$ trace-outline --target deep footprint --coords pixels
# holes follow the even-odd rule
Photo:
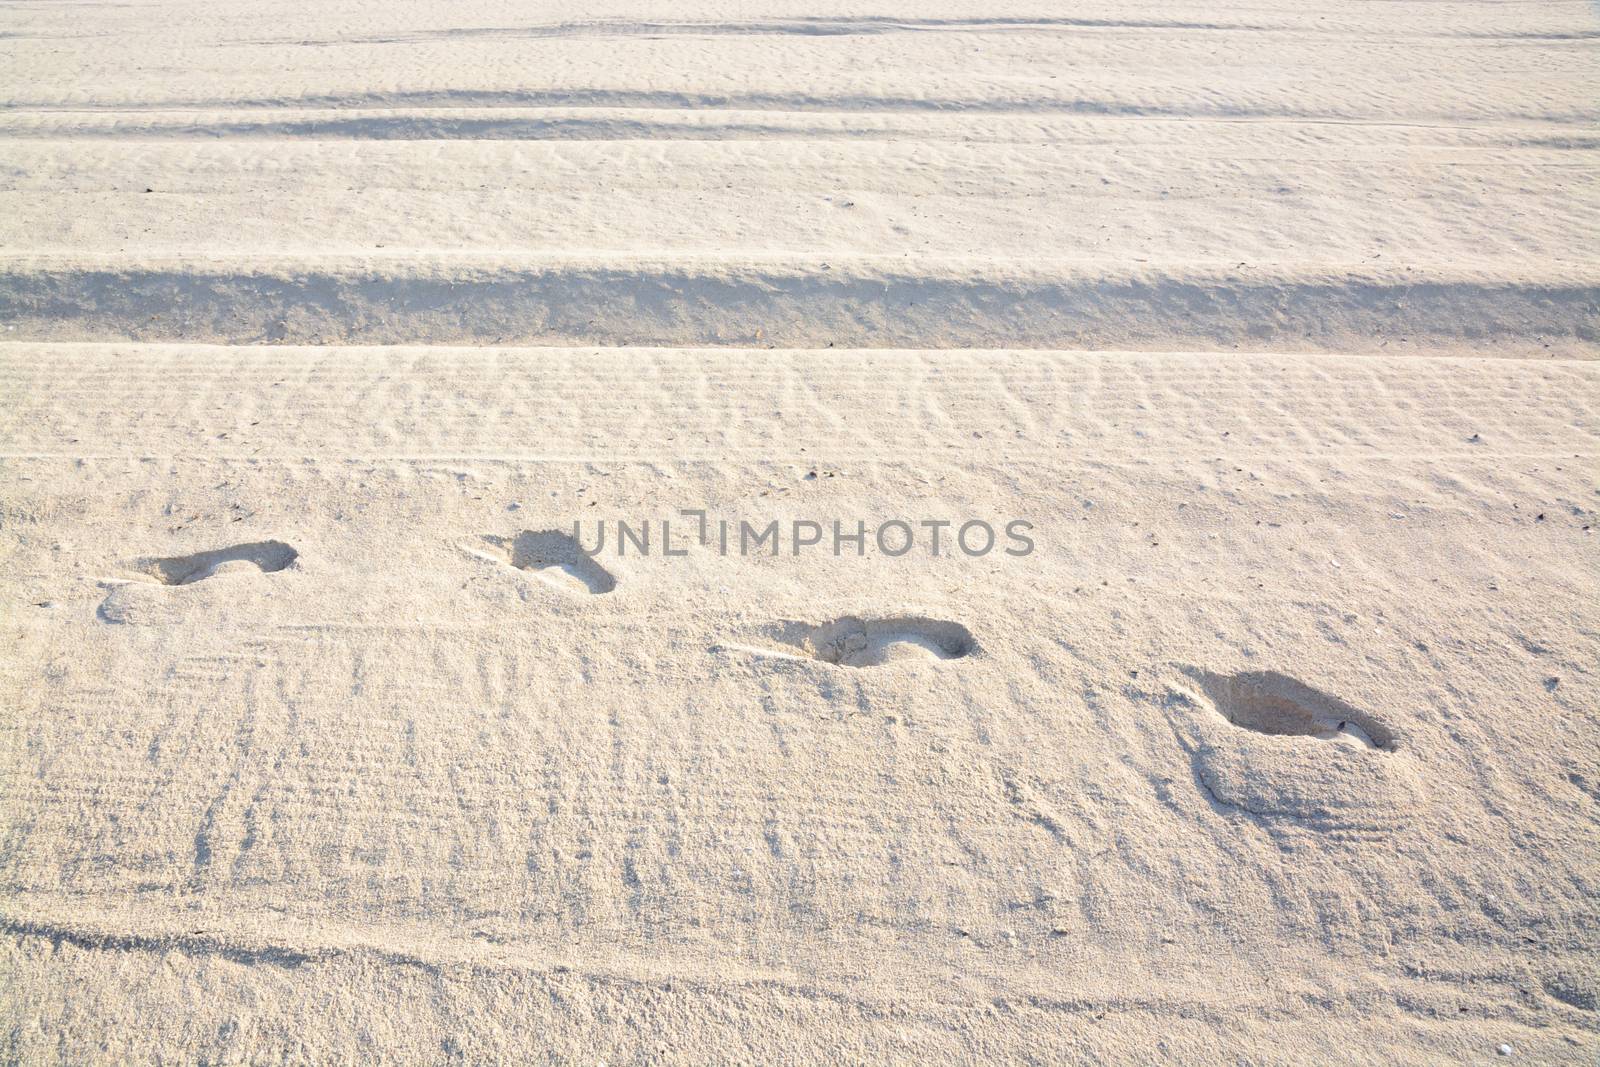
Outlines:
[[[571,591],[604,594],[613,591],[617,584],[615,577],[585,552],[571,536],[556,530],[525,531],[512,538],[485,536],[484,540],[498,547],[513,567],[527,571],[548,584]]]
[[[970,631],[958,623],[919,617],[894,617],[878,619],[844,617],[818,626],[804,627],[784,640],[821,662],[852,667],[870,667],[905,661],[950,660],[968,656],[978,649]]]
[[[280,572],[296,560],[298,552],[288,544],[274,540],[237,545],[212,551],[182,556],[145,560],[142,564],[143,571],[166,585],[186,585],[220,574],[235,570],[258,570],[264,573]]]
[[[1372,749],[1388,751],[1395,747],[1395,734],[1366,712],[1277,672],[1252,672],[1224,676],[1197,669],[1184,670],[1198,683],[1216,712],[1235,726],[1267,735],[1312,737],[1324,740],[1352,740]]]

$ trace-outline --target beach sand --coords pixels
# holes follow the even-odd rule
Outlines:
[[[554,3],[10,4],[0,19],[0,1049],[17,1063],[868,1062],[1593,1063],[1600,1052],[1600,495],[1600,23],[1587,3],[915,4]]]

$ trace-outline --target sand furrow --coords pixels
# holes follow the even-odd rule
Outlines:
[[[1600,349],[1600,282],[1582,275],[1525,282],[1386,274],[1292,277],[1079,272],[924,264],[916,273],[872,263],[718,263],[674,262],[480,265],[392,260],[376,262],[222,266],[216,263],[162,264],[11,262],[0,268],[0,313],[14,341],[144,341],[249,344],[471,344],[894,348],[981,348],[1262,349],[1385,353],[1456,352],[1517,357],[1592,356]]]

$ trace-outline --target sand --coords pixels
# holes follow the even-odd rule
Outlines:
[[[1586,3],[916,4],[545,3],[9,4],[0,27],[0,1056],[17,1063],[854,1062],[1593,1063],[1600,1054],[1600,533],[1599,21]]]

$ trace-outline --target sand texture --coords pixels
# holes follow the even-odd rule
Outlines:
[[[1587,2],[927,3],[593,2],[7,3],[0,12],[0,1060],[9,1063],[1595,1063],[1600,1039],[1600,18]],[[774,530],[778,541],[722,551],[718,523]],[[970,520],[1000,531],[993,551],[969,554],[955,535]],[[619,519],[653,538],[617,551]],[[867,539],[833,552],[832,522]]]

